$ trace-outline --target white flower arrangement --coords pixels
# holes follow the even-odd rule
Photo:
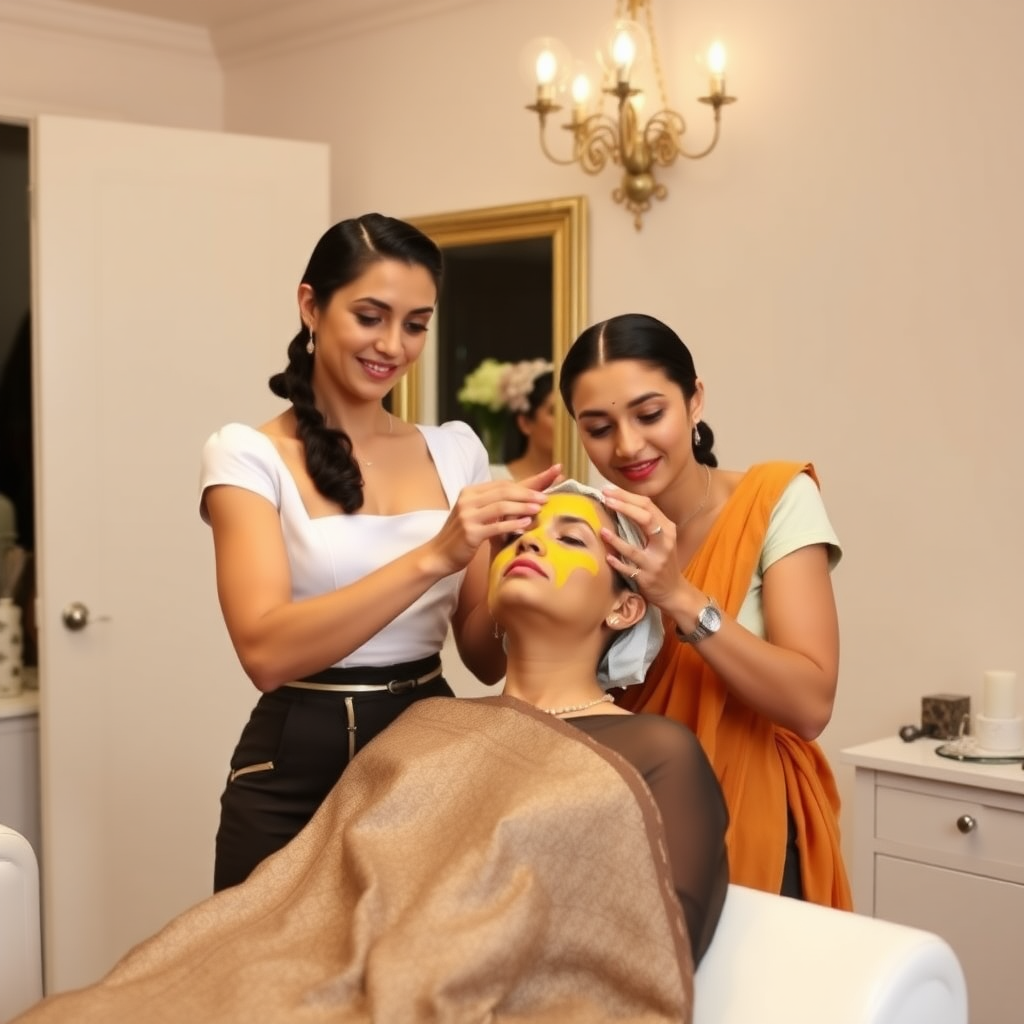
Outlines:
[[[553,363],[543,359],[533,359],[507,365],[498,382],[502,405],[514,414],[529,412],[529,396],[538,377],[545,373],[553,370]]]
[[[464,409],[483,408],[493,412],[525,413],[529,411],[529,396],[536,380],[542,374],[553,370],[553,363],[543,359],[526,360],[512,363],[486,358],[464,378],[463,384],[456,397]]]
[[[501,412],[505,406],[500,389],[500,380],[510,364],[487,358],[464,378],[463,384],[456,397],[460,404],[465,408],[481,407],[492,412]]]
[[[456,397],[461,406],[471,415],[476,423],[492,462],[500,461],[503,434],[510,417],[529,411],[529,397],[538,376],[553,369],[553,363],[542,359],[526,360],[512,363],[486,358],[466,376]]]

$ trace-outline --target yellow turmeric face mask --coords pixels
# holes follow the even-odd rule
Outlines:
[[[504,576],[509,565],[519,557],[534,558],[551,572],[555,587],[563,587],[574,570],[581,569],[595,577],[599,572],[599,561],[595,549],[604,547],[600,537],[601,522],[593,499],[582,495],[564,493],[551,495],[538,512],[532,524],[499,552],[492,563],[489,580],[490,596]],[[533,540],[538,551],[522,550],[519,540],[524,537]]]

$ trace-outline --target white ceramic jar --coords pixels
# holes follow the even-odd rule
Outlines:
[[[17,696],[23,691],[22,662],[22,633],[21,608],[9,597],[2,597],[0,601],[0,698]]]

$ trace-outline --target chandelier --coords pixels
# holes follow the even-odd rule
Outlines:
[[[552,162],[564,165],[578,163],[587,174],[597,174],[610,162],[623,168],[621,182],[611,196],[633,213],[637,231],[653,199],[665,199],[667,188],[655,178],[654,167],[668,167],[680,157],[697,160],[709,154],[719,141],[721,108],[736,99],[726,94],[724,73],[725,55],[720,43],[713,44],[708,52],[709,94],[697,98],[713,110],[713,134],[705,148],[689,152],[681,144],[687,127],[682,116],[668,106],[651,13],[652,0],[617,0],[614,25],[599,60],[602,70],[599,98],[613,97],[617,107],[616,116],[593,108],[591,76],[581,64],[574,62],[563,45],[549,36],[530,43],[524,55],[531,79],[536,83],[536,101],[527,107],[539,116],[541,150]],[[563,93],[571,103],[569,122],[561,126],[572,135],[570,156],[560,157],[549,148],[546,131],[548,116],[560,110]],[[635,84],[638,69],[649,60],[662,107],[643,121],[643,111],[649,91]]]

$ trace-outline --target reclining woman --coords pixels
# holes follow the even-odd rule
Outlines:
[[[583,486],[567,480],[554,491],[527,529],[495,542],[487,597],[497,628],[504,629],[509,667],[504,695],[475,699],[429,698],[415,703],[358,754],[304,830],[239,884],[202,901],[127,954],[104,979],[86,989],[47,998],[18,1019],[19,1023],[201,1020],[205,1022],[432,1021],[688,1022],[692,1015],[693,970],[716,926],[727,886],[725,803],[707,759],[689,730],[659,716],[634,716],[605,700],[605,688],[640,680],[661,641],[661,616],[607,564],[602,525],[636,541],[635,527],[602,507]]]
[[[665,828],[677,895],[684,911],[695,963],[707,948],[724,899],[727,870],[724,845],[727,816],[722,793],[703,750],[690,730],[658,715],[635,715],[614,703],[609,689],[640,684],[662,643],[661,614],[638,593],[634,582],[609,568],[600,528],[610,528],[630,544],[643,545],[643,534],[627,517],[611,513],[602,503],[599,492],[570,479],[548,489],[549,499],[526,531],[511,536],[492,562],[489,593],[492,615],[505,631],[508,668],[503,692],[573,724],[602,745],[619,753],[644,777],[660,809]]]

